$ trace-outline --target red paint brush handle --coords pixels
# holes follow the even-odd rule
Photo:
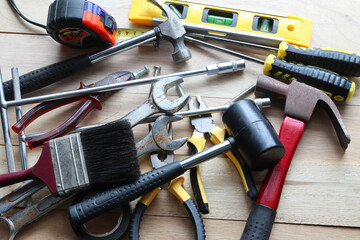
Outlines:
[[[303,133],[305,125],[305,122],[289,117],[285,117],[280,129],[279,137],[285,148],[285,155],[273,168],[268,170],[267,174],[259,192],[259,195],[253,208],[249,216],[241,238],[241,240],[252,240],[261,239],[265,240],[269,239],[276,213],[277,208],[280,200],[282,190],[289,167],[296,149]]]
[[[22,170],[24,171],[13,172],[5,174],[0,175],[0,187],[3,187],[20,182],[27,180],[29,180],[33,178],[32,172],[32,168],[28,168],[30,169]]]
[[[50,131],[40,135],[30,138],[29,138],[27,142],[30,149],[33,149],[37,147],[41,146],[47,141],[53,138],[63,136],[75,129],[78,124],[95,108],[99,109],[100,101],[98,96],[90,96],[74,114],[67,120],[62,124],[56,128]]]

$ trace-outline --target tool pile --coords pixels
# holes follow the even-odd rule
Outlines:
[[[250,34],[234,39],[203,33],[204,27],[182,22],[185,12],[180,3],[173,4],[155,0],[144,1],[143,7],[149,3],[168,18],[152,22],[158,26],[115,44],[116,22],[110,15],[97,5],[87,1],[80,1],[56,0],[50,7],[50,35],[61,43],[64,38],[69,46],[75,41],[78,48],[87,31],[96,31],[86,41],[86,45],[113,45],[105,49],[44,67],[19,77],[17,69],[13,69],[12,80],[3,83],[0,74],[0,94],[1,118],[9,173],[0,175],[0,187],[26,181],[21,185],[0,199],[0,220],[8,225],[10,230],[8,239],[13,239],[22,228],[71,199],[72,203],[68,210],[69,221],[76,235],[82,239],[119,239],[128,234],[130,239],[139,239],[142,217],[161,189],[166,187],[186,209],[193,224],[195,239],[205,239],[206,233],[202,215],[211,213],[211,202],[207,198],[201,175],[201,163],[224,153],[231,161],[242,179],[244,190],[254,204],[240,239],[269,239],[288,169],[304,130],[316,106],[323,108],[330,118],[341,146],[345,150],[350,142],[350,137],[340,113],[333,101],[349,101],[355,90],[355,83],[340,75],[359,76],[360,57],[356,54],[330,49],[301,48],[281,40],[292,40]],[[88,86],[80,82],[80,89],[24,98],[22,94],[29,93],[54,83],[74,73],[116,54],[159,39],[170,41],[174,48],[172,56],[175,63],[187,61],[191,58],[190,50],[183,41],[215,48],[242,58],[208,65],[203,68],[164,75],[159,75],[161,66],[154,66],[154,77],[142,77],[151,70],[147,67],[137,72],[118,71]],[[208,107],[201,95],[191,96],[181,85],[185,78],[201,75],[214,75],[215,79],[226,78],[226,74],[243,71],[245,67],[245,58],[264,64],[264,75],[259,75],[257,82],[225,104],[217,107]],[[102,110],[102,102],[116,90],[151,83],[148,99],[142,104],[120,118],[110,122],[76,127],[79,123],[95,109]],[[57,108],[77,101],[81,102],[78,110],[64,123],[52,130],[31,135],[25,133],[26,127],[36,119]],[[81,36],[80,40],[70,41],[70,35],[58,26],[68,27],[68,18],[56,19],[58,11],[65,15],[67,7],[76,10],[76,18],[81,19],[82,8],[98,18],[92,26],[77,21],[77,28],[85,24],[87,28],[77,35],[75,29],[71,29],[71,36]],[[120,207],[122,213],[118,223],[112,231],[102,234],[92,234],[85,224],[102,214]],[[265,48],[278,51],[278,58],[271,55],[264,61],[210,43],[204,39]],[[279,96],[286,97],[284,116],[279,135],[261,109],[271,106],[269,101]],[[22,170],[16,171],[7,110],[11,106],[16,106],[17,122],[10,128],[19,135]],[[232,25],[240,12],[230,16],[218,10],[206,12],[208,22],[220,25]],[[192,136],[173,139],[173,134],[176,130],[172,123],[179,121],[189,121],[183,118],[188,118],[192,126]],[[37,163],[28,169],[26,143],[30,150],[42,146],[42,152]],[[258,30],[271,32],[277,23],[268,19],[270,14],[257,19]],[[133,128],[141,124],[149,124],[149,130],[141,140],[135,143]],[[176,162],[173,153],[187,143],[192,155]],[[252,171],[268,171],[259,191],[252,176]],[[50,193],[33,204],[32,196],[46,186]],[[140,162],[149,159],[153,170],[140,174]],[[182,186],[186,178],[182,175],[189,169],[192,193]],[[212,118],[212,113],[221,113],[224,128],[215,124]],[[40,103],[22,116],[21,105]],[[26,203],[25,208],[15,213],[10,212],[22,202]],[[168,92],[172,88],[176,88],[178,96],[170,98]],[[243,99],[246,95],[255,90],[256,99]],[[96,24],[103,24],[101,34],[93,29]],[[207,135],[214,146],[205,148]],[[132,16],[140,0],[133,1]],[[102,40],[101,35],[109,31],[113,34]],[[250,43],[240,42],[238,38],[253,39]],[[271,77],[289,80],[290,84],[279,81]],[[136,207],[132,208],[129,203],[137,199]],[[274,42],[281,42],[279,48],[274,48]],[[273,46],[260,46],[259,42]],[[189,111],[181,110],[188,105]],[[90,6],[97,10],[90,11]],[[291,20],[284,18],[280,21]]]

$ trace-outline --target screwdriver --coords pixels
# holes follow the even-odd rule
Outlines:
[[[360,77],[360,55],[349,51],[337,49],[329,48],[310,48],[300,47],[289,43],[284,41],[280,43],[279,48],[270,47],[258,44],[249,43],[241,41],[229,39],[217,36],[200,34],[194,33],[190,33],[187,35],[199,38],[208,39],[237,44],[260,48],[269,50],[273,51],[277,51],[277,57],[281,59],[286,61],[291,62],[301,63],[307,65],[311,65],[327,69],[336,72],[336,73],[350,77]]]
[[[291,63],[282,60],[271,54],[267,57],[265,61],[234,51],[206,42],[187,36],[185,36],[185,40],[207,46],[240,57],[263,64],[264,64],[263,71],[265,75],[271,75],[275,77],[281,77],[286,80],[291,81],[296,80],[322,90],[334,100],[340,102],[345,101],[349,101],[353,95],[355,90],[355,83],[344,77],[332,71],[321,68]]]

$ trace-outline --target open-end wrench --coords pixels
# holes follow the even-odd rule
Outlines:
[[[136,144],[137,154],[138,157],[142,155],[150,152],[154,152],[163,150],[168,151],[173,151],[179,148],[185,144],[187,140],[187,137],[181,138],[182,139],[173,140],[169,134],[167,128],[167,124],[179,120],[183,117],[173,116],[168,116],[164,115],[159,117],[158,117],[149,133],[141,140]]]

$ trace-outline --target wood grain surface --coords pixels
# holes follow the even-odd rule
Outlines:
[[[333,127],[325,111],[317,108],[307,126],[294,157],[287,176],[271,237],[273,239],[360,239],[360,163],[359,159],[360,139],[360,95],[357,88],[350,102],[337,104],[351,137],[351,142],[345,153],[340,146]],[[311,47],[329,47],[349,50],[360,54],[360,32],[358,16],[360,1],[308,0],[295,1],[277,0],[272,1],[212,0],[205,0],[201,3],[267,12],[274,12],[305,17],[313,21]],[[3,81],[11,79],[11,67],[18,67],[21,74],[87,52],[62,46],[49,37],[43,29],[27,24],[13,12],[7,1],[0,1],[0,63]],[[239,175],[233,165],[223,154],[203,164],[202,176],[210,207],[210,214],[203,216],[207,239],[239,239],[252,205],[245,193]],[[148,47],[139,47],[114,56],[59,82],[27,95],[26,97],[58,92],[78,88],[80,80],[86,84],[95,82],[116,71],[136,71],[147,65],[151,69],[156,64],[162,67],[161,74],[165,74],[202,68],[209,64],[235,59],[234,57],[202,46],[187,44],[191,50],[193,58],[184,63],[176,64],[171,60],[172,45],[162,40],[158,48]],[[192,225],[183,206],[167,191],[163,189],[146,212],[141,227],[141,239],[193,239]],[[255,82],[258,75],[262,73],[262,65],[246,60],[246,69],[242,72],[211,76],[204,75],[184,79],[183,88],[193,96],[200,94],[210,107],[223,104]],[[103,109],[94,111],[79,125],[86,125],[115,120],[121,117],[144,102],[148,97],[149,86],[146,85],[124,89],[113,94],[103,102]],[[70,203],[67,203],[28,226],[18,234],[16,239],[77,239],[69,224],[66,210]],[[65,121],[76,109],[76,104],[47,113],[27,128],[27,134],[50,130]],[[115,17],[119,28],[144,28],[144,26],[132,23],[127,18],[132,1],[100,0],[93,0]],[[24,15],[33,20],[45,24],[50,0],[24,0],[17,3]],[[273,99],[271,108],[263,110],[278,132],[283,116],[284,102]],[[193,130],[188,118],[174,124],[174,138],[191,136]],[[237,46],[223,45],[231,49],[264,59],[268,55],[268,51]],[[0,141],[0,173],[7,173],[7,168],[3,137]],[[111,212],[99,223],[98,228],[107,227],[117,216],[116,212]],[[137,141],[147,134],[147,126],[139,125],[133,129]],[[29,165],[33,165],[38,159],[41,149],[28,150]],[[18,171],[20,168],[17,135],[11,132]],[[176,159],[180,160],[191,154],[186,145],[175,152]],[[147,155],[139,159],[143,173],[152,169]],[[252,172],[259,189],[266,172]],[[0,239],[7,239],[8,229],[4,224],[0,224]],[[10,107],[8,111],[10,124],[15,123],[14,109]],[[221,114],[213,114],[214,122],[222,127]],[[14,186],[0,189],[0,197],[5,196]],[[191,193],[189,176],[186,172],[185,189]],[[25,112],[35,105],[25,105],[22,110]],[[48,193],[44,191],[36,196],[35,200]],[[360,78],[350,78],[358,85]],[[168,95],[176,95],[175,90],[170,90]],[[252,93],[248,98],[255,98]],[[206,147],[211,147],[209,140]],[[130,204],[135,206],[136,200]]]

